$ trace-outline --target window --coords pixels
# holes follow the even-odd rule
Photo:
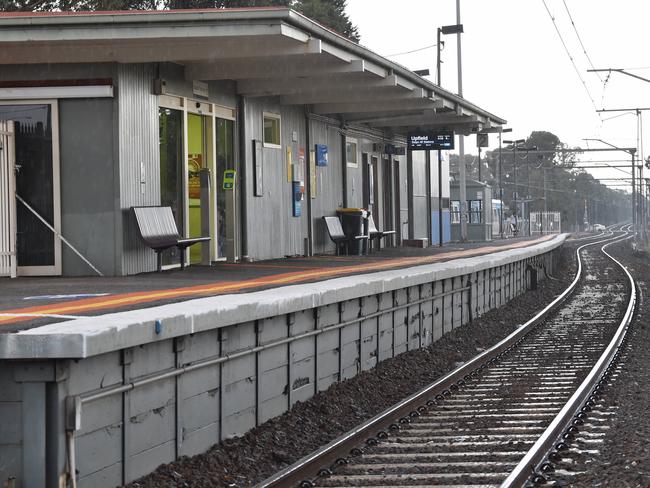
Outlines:
[[[469,216],[469,223],[478,224],[482,223],[482,200],[468,200]]]
[[[264,147],[272,147],[281,148],[281,137],[280,126],[281,120],[280,115],[276,114],[264,113],[263,117],[264,131]]]
[[[456,224],[460,223],[460,201],[456,200],[452,200],[451,203],[451,211],[450,209],[451,222]]]
[[[358,143],[356,139],[346,138],[346,156],[347,166],[352,167],[358,167]]]

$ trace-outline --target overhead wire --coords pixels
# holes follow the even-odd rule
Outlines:
[[[577,27],[569,10],[566,0],[562,0],[564,5],[568,16],[575,32],[577,38],[589,63],[592,69],[596,69],[589,55],[578,31]],[[599,72],[596,72],[597,75],[601,81],[601,82],[605,83],[605,82]]]
[[[383,55],[386,57],[394,57],[402,55],[409,54],[426,50],[437,46],[437,44],[438,43],[426,46],[408,51],[398,53]]]
[[[598,110],[593,97],[590,91],[579,70],[573,57],[570,52],[566,43],[559,29],[555,18],[549,9],[546,0],[541,0],[545,8],[551,19],[557,34],[564,48],[566,53],[570,60],[572,65],[590,100],[593,106],[596,111]],[[602,120],[602,118],[598,112],[596,112],[599,118]]]

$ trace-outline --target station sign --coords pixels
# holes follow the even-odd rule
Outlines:
[[[454,150],[454,132],[419,132],[417,133],[412,133],[408,135],[408,150]]]

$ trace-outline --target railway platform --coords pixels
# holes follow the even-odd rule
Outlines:
[[[182,270],[180,268],[125,277],[71,277],[41,278],[25,277],[12,280],[6,279],[0,282],[0,334],[14,332],[50,323],[122,311],[141,309],[209,296],[246,293],[296,284],[311,283],[345,276],[399,269],[472,257],[532,246],[555,237],[548,236],[509,239],[490,242],[456,243],[443,247],[416,248],[412,247],[385,248],[368,256],[346,256],[318,255],[311,257],[292,257],[248,263],[234,263],[218,262],[210,266],[192,266]]]
[[[223,440],[240,436],[341,381],[370,370],[388,358],[430,346],[452,330],[524,293],[535,282],[555,273],[557,252],[567,238],[566,234],[428,249],[389,249],[367,256],[293,258],[233,265],[223,263],[207,268],[198,267],[122,278],[30,278],[2,281],[0,287],[0,407],[6,407],[0,421],[0,431],[17,432],[12,438],[0,439],[0,458],[14,460],[0,467],[0,480],[14,475],[26,480],[76,476],[78,487],[107,487],[127,484],[153,471],[160,464],[201,453]]]

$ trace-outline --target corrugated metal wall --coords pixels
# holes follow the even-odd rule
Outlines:
[[[155,253],[141,244],[135,223],[129,210],[131,206],[148,205],[156,205],[160,203],[158,120],[158,98],[153,93],[154,65],[117,65],[117,101],[119,170],[120,184],[118,228],[122,227],[122,275],[155,270]]]
[[[343,205],[343,173],[341,160],[342,138],[339,127],[321,121],[313,120],[311,124],[311,150],[318,144],[328,145],[328,166],[316,166],[316,197],[311,199],[314,231],[313,243],[315,253],[321,253],[334,252],[335,248],[328,235],[322,217],[335,215],[335,210]]]
[[[280,107],[275,99],[263,98],[247,99],[245,125],[247,132],[246,141],[263,140],[263,113],[267,112],[281,115],[281,148],[263,147],[263,177],[264,187],[263,196],[254,197],[252,185],[248,190],[247,201],[247,216],[248,254],[255,259],[275,258],[290,255],[302,255],[304,251],[304,240],[307,236],[307,220],[306,201],[303,200],[302,217],[293,217],[292,196],[292,183],[288,181],[287,156],[287,147],[291,147],[293,163],[298,163],[300,147],[305,150],[305,165],[307,160],[305,119],[302,108]],[[253,170],[252,151],[247,151],[246,171],[252,181]],[[306,176],[306,167],[302,172]]]

